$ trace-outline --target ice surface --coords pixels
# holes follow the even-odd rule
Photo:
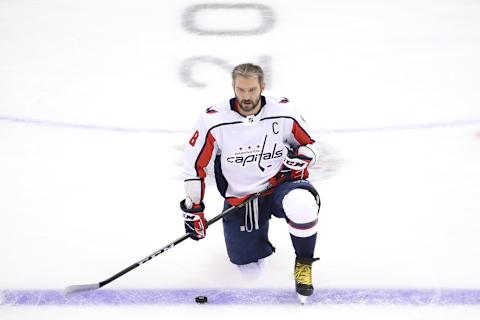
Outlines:
[[[25,0],[0,2],[0,275],[0,319],[173,318],[244,318],[262,314],[280,318],[379,319],[480,319],[480,221],[480,165],[480,63],[480,3],[476,1],[433,0],[305,1],[261,1],[259,6],[209,9],[194,16],[187,14],[196,4],[208,9],[210,4],[184,1],[33,1]],[[187,241],[95,292],[67,298],[60,291],[70,284],[100,282],[182,235],[183,225],[177,202],[182,198],[181,152],[196,116],[211,104],[231,95],[228,67],[244,61],[263,62],[268,72],[268,93],[286,96],[302,110],[323,150],[320,165],[311,172],[322,199],[317,250],[320,261],[314,268],[314,282],[317,290],[309,305],[299,308],[292,287],[293,252],[285,223],[272,219],[271,240],[278,250],[267,262],[263,276],[255,280],[246,279],[227,260],[220,223],[209,228],[207,238],[199,242]],[[211,180],[207,180],[207,217],[218,215],[223,205]],[[209,295],[209,304],[198,306],[192,301],[197,294]],[[228,35],[243,25],[247,31],[258,29],[256,34]],[[223,34],[198,34],[193,29],[223,30]]]
[[[184,289],[141,289],[85,291],[77,293],[67,294],[61,291],[49,290],[12,290],[4,291],[2,304],[13,306],[44,306],[75,305],[79,306],[98,305],[194,305],[196,296],[208,296],[208,305],[295,305],[299,303],[295,292],[290,289],[237,289],[233,288],[217,289]],[[330,289],[320,288],[306,301],[311,305],[346,305],[350,304],[373,305],[447,306],[452,305],[478,305],[480,301],[480,290],[452,289],[349,289]]]

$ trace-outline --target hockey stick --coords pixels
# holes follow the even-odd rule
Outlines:
[[[69,286],[64,290],[65,294],[69,294],[78,292],[94,290],[98,289],[104,286],[138,267],[154,258],[177,245],[190,237],[190,233],[187,233],[182,236],[156,251],[150,255],[139,261],[133,264],[107,279],[98,283],[87,284],[79,285],[73,285]],[[221,219],[225,216],[243,207],[250,202],[255,199],[259,197],[264,193],[272,188],[272,185],[269,184],[264,190],[258,192],[251,195],[245,200],[237,206],[233,206],[225,210],[213,218],[207,221],[207,227],[211,225]]]

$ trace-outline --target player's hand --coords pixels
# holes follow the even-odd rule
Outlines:
[[[287,181],[304,180],[308,179],[309,175],[308,168],[307,168],[312,159],[310,157],[293,152],[289,152],[286,157],[279,172],[273,177],[269,179],[269,183],[273,186],[277,186],[282,183]]]
[[[190,238],[195,240],[199,240],[205,237],[206,233],[207,223],[204,216],[204,205],[202,201],[200,204],[194,204],[190,198],[186,198],[180,202],[180,207],[183,212],[185,227],[186,232],[190,234]]]

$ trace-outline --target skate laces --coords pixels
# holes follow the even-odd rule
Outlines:
[[[297,283],[305,285],[312,285],[312,266],[307,264],[304,264],[297,262],[295,268],[294,276]]]

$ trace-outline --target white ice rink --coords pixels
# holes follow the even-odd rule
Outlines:
[[[145,0],[0,0],[0,319],[237,319],[270,317],[284,319],[480,319],[480,0],[373,0],[297,1],[275,0],[209,2]],[[186,241],[98,291],[100,296],[70,302],[59,293],[67,285],[100,282],[182,235],[184,224],[177,205],[183,194],[181,153],[194,120],[207,106],[232,95],[228,70],[237,63],[249,61],[262,64],[266,69],[269,93],[286,96],[302,110],[323,150],[321,164],[310,174],[322,197],[316,255],[322,259],[314,265],[314,282],[317,292],[311,304],[303,307],[294,303],[292,272],[294,257],[286,225],[279,219],[271,221],[271,240],[277,249],[259,279],[246,279],[227,261],[221,223],[212,226],[205,241]],[[206,193],[207,218],[219,214],[223,202],[210,179]],[[208,305],[196,305],[188,292],[211,294]],[[254,302],[261,291],[271,295],[267,303]]]

